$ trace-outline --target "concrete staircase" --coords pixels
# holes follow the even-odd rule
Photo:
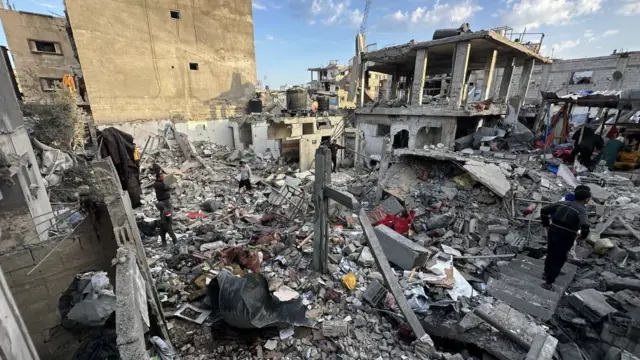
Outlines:
[[[554,285],[554,291],[550,291],[540,287],[544,283],[542,279],[545,261],[524,256],[519,256],[506,266],[500,268],[500,272],[488,280],[487,290],[490,295],[504,302],[518,310],[531,315],[543,321],[548,321],[552,316],[564,292],[575,276],[577,268],[574,264],[565,263],[561,273]]]

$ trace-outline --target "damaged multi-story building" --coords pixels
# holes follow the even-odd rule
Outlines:
[[[52,360],[76,358],[73,353],[90,354],[99,346],[103,354],[131,360],[149,358],[147,336],[158,336],[170,345],[167,328],[153,283],[128,194],[122,188],[111,158],[93,160],[83,186],[73,190],[77,193],[76,201],[52,204],[41,173],[40,162],[34,153],[14,91],[9,69],[3,57],[0,61],[0,113],[2,132],[0,139],[0,204],[2,224],[0,238],[0,289],[2,293],[0,304],[0,355],[1,359]],[[108,283],[98,291],[93,283],[95,275]],[[83,298],[83,294],[96,293],[97,298]]]
[[[67,31],[67,22],[65,18],[54,16],[7,9],[0,6],[0,15],[11,56],[15,65],[16,91],[20,100],[32,103],[45,103],[51,100],[58,89],[62,86],[65,76],[82,78],[82,72],[78,61],[75,56]],[[86,92],[80,81],[77,87],[77,103],[82,106],[87,104]],[[9,73],[13,76],[13,70]]]
[[[453,149],[455,139],[472,133],[478,128],[480,119],[486,125],[507,114],[509,103],[517,114],[529,89],[532,71],[536,63],[546,64],[552,61],[538,53],[540,43],[523,43],[510,40],[500,29],[471,32],[464,26],[460,29],[435,32],[433,41],[413,42],[362,53],[360,62],[366,65],[359,82],[363,83],[369,70],[392,75],[388,102],[366,106],[363,91],[359,103],[364,106],[356,110],[356,121],[364,137],[360,150],[368,155],[380,154],[384,137],[391,137],[393,147],[414,149],[440,144]],[[480,83],[470,83],[470,74],[475,71],[483,71],[484,77]],[[514,78],[514,68],[522,68],[520,78]]]

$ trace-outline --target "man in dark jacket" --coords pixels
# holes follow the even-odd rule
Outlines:
[[[171,210],[166,208],[162,202],[157,202],[156,207],[160,212],[160,219],[159,223],[160,229],[160,234],[163,245],[167,245],[166,235],[168,234],[172,240],[174,245],[178,242],[175,234],[172,228],[172,214]]]
[[[334,139],[329,146],[331,154],[332,168],[332,172],[336,172],[337,156],[337,151],[340,149],[345,149],[345,147],[338,145],[336,140]]]
[[[170,186],[164,182],[164,178],[165,174],[161,168],[153,168],[156,175],[156,179],[153,185],[156,195],[157,201],[162,202],[167,209],[172,209],[170,202],[170,194],[172,190],[171,186]]]
[[[578,234],[582,239],[586,239],[589,233],[589,222],[585,204],[589,203],[591,196],[590,190],[587,186],[581,185],[575,188],[575,201],[562,201],[546,206],[541,209],[541,220],[544,226],[548,228],[548,234],[547,255],[545,260],[544,275],[545,284],[542,286],[549,290],[553,290],[553,284],[560,273],[564,264]]]

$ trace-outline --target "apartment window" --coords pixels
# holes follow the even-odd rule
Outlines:
[[[189,63],[189,66],[190,70],[199,70],[199,64],[197,63]]]
[[[60,43],[56,42],[37,40],[29,40],[30,50],[35,53],[51,54],[62,55],[61,46],[60,48]]]
[[[592,82],[593,75],[593,71],[578,71],[572,73],[570,81],[570,85],[582,85],[591,84]]]
[[[170,14],[171,18],[175,19],[179,19],[181,18],[180,15],[180,11],[178,10],[170,10]]]
[[[40,78],[40,84],[43,91],[54,91],[59,90],[62,84],[62,79],[60,78]]]
[[[387,125],[379,124],[377,126],[377,136],[389,136],[391,131],[391,125]]]

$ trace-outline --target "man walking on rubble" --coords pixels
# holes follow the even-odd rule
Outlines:
[[[239,183],[238,192],[242,191],[243,186],[248,191],[252,191],[251,178],[252,175],[250,167],[246,164],[246,162],[241,160],[240,163],[240,179]]]
[[[170,203],[170,194],[172,190],[171,186],[165,183],[164,180],[165,173],[163,169],[159,165],[154,163],[152,166],[152,169],[156,175],[156,179],[153,185],[156,195],[158,201],[163,203],[164,207],[169,210],[173,209]]]
[[[332,172],[336,172],[337,156],[337,151],[340,149],[345,149],[345,147],[338,145],[336,139],[334,139],[329,146],[331,154],[332,168]]]
[[[173,244],[176,244],[178,241],[174,232],[172,228],[172,213],[170,209],[166,208],[162,202],[157,202],[156,207],[160,212],[160,234],[163,245],[167,245],[167,241],[166,236],[169,235],[172,240]]]
[[[553,290],[553,284],[558,277],[577,236],[579,235],[581,239],[586,239],[589,233],[589,222],[586,208],[586,204],[590,201],[591,195],[589,187],[582,185],[575,188],[575,201],[562,201],[546,206],[541,209],[541,220],[543,224],[548,229],[548,233],[547,255],[545,260],[544,273],[543,277],[545,281],[542,287],[549,290]]]

